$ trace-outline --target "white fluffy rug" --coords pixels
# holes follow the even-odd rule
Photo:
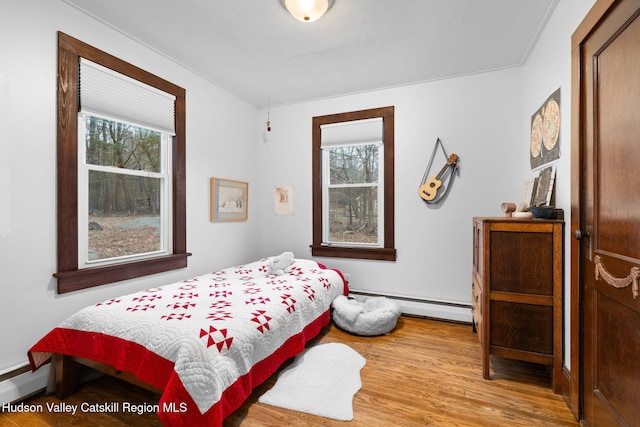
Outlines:
[[[259,402],[267,404],[334,419],[348,421],[353,420],[353,408],[352,403],[354,395],[361,387],[360,370],[364,367],[366,360],[347,345],[338,343],[327,343],[317,345],[309,348],[295,358],[294,362],[279,374],[276,384],[259,398]]]

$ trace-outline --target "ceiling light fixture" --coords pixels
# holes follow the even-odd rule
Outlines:
[[[330,9],[333,4],[334,0],[280,0],[283,5],[293,17],[303,22],[313,22],[320,18],[326,11]]]

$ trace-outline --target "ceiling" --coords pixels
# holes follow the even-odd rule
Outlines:
[[[337,0],[324,17],[314,23],[302,23],[291,17],[278,0],[62,0],[171,59],[256,107],[274,106],[410,84],[518,66],[524,63],[559,0]]]

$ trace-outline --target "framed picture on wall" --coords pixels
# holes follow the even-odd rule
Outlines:
[[[552,94],[547,99],[533,115],[531,121],[530,158],[531,169],[535,170],[556,161],[560,156],[560,97],[561,93],[559,88]]]
[[[294,192],[292,186],[275,186],[274,189],[274,203],[275,211],[276,215],[294,215]]]
[[[248,216],[248,183],[246,182],[212,177],[210,180],[210,221],[240,221],[247,220]]]

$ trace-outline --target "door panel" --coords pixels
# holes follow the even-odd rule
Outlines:
[[[584,192],[580,202],[581,228],[591,228],[589,236],[580,247],[584,302],[583,307],[583,348],[584,374],[582,387],[584,402],[584,419],[591,426],[640,425],[640,300],[632,291],[636,279],[634,274],[640,266],[640,20],[640,0],[622,0],[603,19],[584,43],[582,54],[583,74],[581,130],[583,134],[582,144]]]
[[[595,58],[597,70],[596,83],[598,101],[597,122],[597,181],[598,187],[597,210],[598,232],[596,236],[599,249],[640,260],[640,239],[633,231],[638,219],[640,176],[638,169],[638,151],[640,147],[640,62],[638,56],[629,53],[637,52],[640,45],[640,19],[635,19],[619,34],[614,36],[606,47]]]
[[[640,371],[639,361],[637,356],[640,352],[640,316],[632,310],[626,309],[621,310],[616,301],[599,292],[597,292],[596,311],[598,317],[595,321],[598,335],[596,339],[598,343],[596,353],[597,367],[594,388],[602,404],[611,406],[611,410],[625,420],[634,420],[637,425],[638,381],[637,375],[628,375],[631,373]],[[619,341],[627,344],[620,347]]]

